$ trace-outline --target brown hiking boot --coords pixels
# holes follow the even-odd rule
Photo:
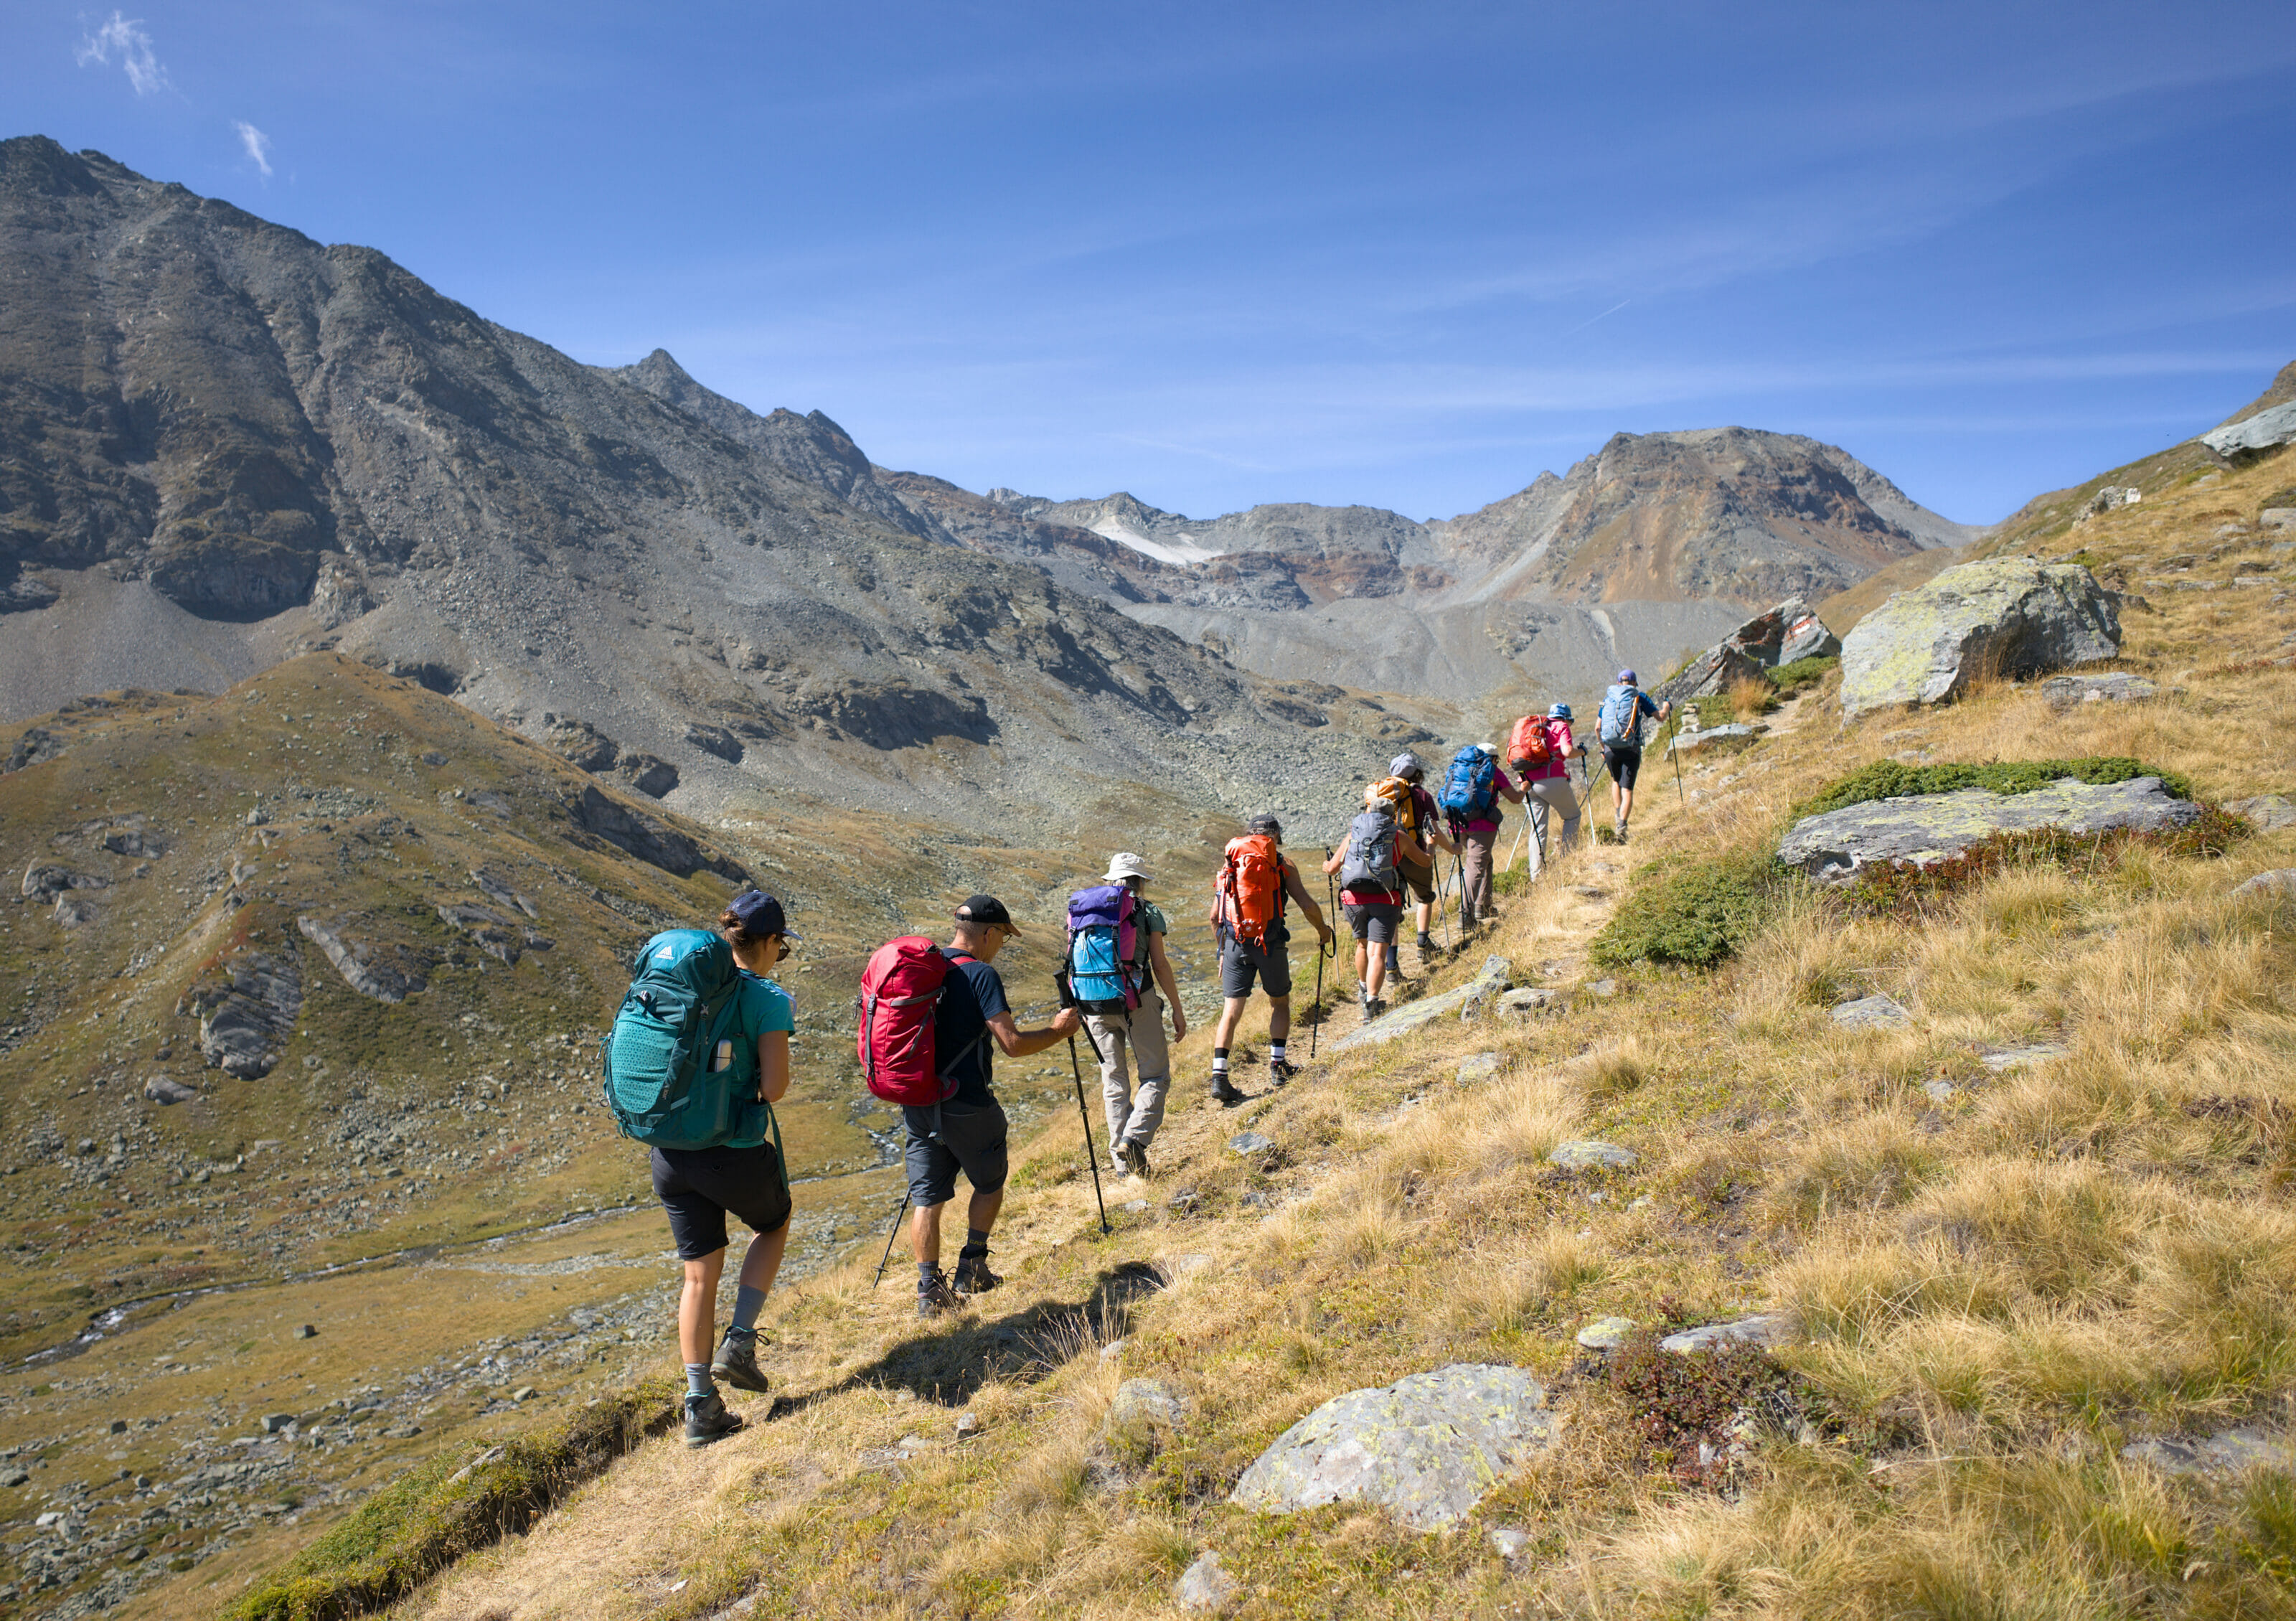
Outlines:
[[[920,1318],[934,1318],[949,1312],[962,1310],[964,1303],[952,1289],[947,1275],[936,1269],[929,1281],[921,1281],[919,1286],[917,1313]]]

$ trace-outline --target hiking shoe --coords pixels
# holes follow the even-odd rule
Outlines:
[[[743,1418],[728,1411],[718,1395],[713,1394],[707,1396],[686,1395],[685,1405],[685,1443],[690,1449],[705,1446],[742,1429],[746,1426]]]
[[[929,1281],[921,1281],[919,1286],[917,1313],[920,1318],[934,1318],[949,1312],[962,1309],[962,1302],[950,1287],[947,1275],[936,1270]]]
[[[1365,1016],[1367,1020],[1375,1020],[1384,1016],[1390,1006],[1384,998],[1370,1000],[1365,1005]]]
[[[1435,941],[1430,934],[1423,932],[1416,936],[1416,948],[1423,958],[1429,958],[1436,954],[1439,949]]]
[[[1214,1074],[1211,1088],[1211,1098],[1224,1107],[1233,1107],[1246,1101],[1246,1096],[1232,1085],[1225,1074]]]
[[[1385,970],[1389,975],[1398,975],[1401,973],[1398,950],[1390,944],[1385,950]]]
[[[961,1254],[951,1280],[954,1291],[960,1296],[972,1296],[986,1293],[998,1287],[1003,1280],[989,1270],[985,1254],[979,1255]]]
[[[712,1378],[749,1392],[763,1394],[769,1390],[769,1382],[756,1362],[756,1336],[753,1331],[728,1329],[710,1365]]]
[[[1300,1074],[1299,1069],[1287,1059],[1271,1059],[1268,1066],[1269,1073],[1275,1084],[1279,1086],[1286,1084]]]
[[[1144,1145],[1137,1141],[1128,1139],[1119,1143],[1118,1148],[1126,1170],[1131,1175],[1144,1180],[1150,1175],[1150,1168]]]

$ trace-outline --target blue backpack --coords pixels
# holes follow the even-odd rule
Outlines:
[[[1496,804],[1496,757],[1480,745],[1468,745],[1456,753],[1448,766],[1438,802],[1448,819],[1454,822],[1492,819]]]
[[[1644,696],[1636,687],[1615,683],[1607,689],[1598,712],[1598,731],[1602,743],[1617,746],[1639,747],[1641,740],[1641,710]]]
[[[1080,1011],[1100,1014],[1126,1014],[1139,1005],[1141,983],[1137,954],[1136,899],[1128,884],[1095,886],[1074,893],[1070,900],[1067,925],[1066,969],[1070,994]]]
[[[712,930],[682,929],[660,933],[647,941],[633,963],[633,980],[602,1046],[604,1101],[624,1136],[655,1146],[685,1150],[715,1146],[737,1135],[748,1112],[758,1108],[755,1042],[737,1036],[741,975],[726,941]]]

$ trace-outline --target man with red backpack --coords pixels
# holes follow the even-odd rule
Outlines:
[[[1001,1206],[1008,1161],[1008,1119],[993,1093],[991,1043],[1009,1057],[1027,1057],[1055,1045],[1081,1026],[1076,1008],[1062,1008],[1047,1028],[1019,1031],[993,959],[1020,933],[1001,900],[984,894],[972,896],[955,910],[953,939],[937,952],[946,964],[929,993],[879,998],[885,983],[880,960],[898,963],[905,948],[928,948],[930,941],[905,938],[882,947],[864,975],[861,1042],[865,1080],[881,1098],[892,1090],[872,1066],[898,1069],[904,1056],[872,1046],[901,1036],[903,1018],[931,1007],[931,1041],[911,1044],[925,1057],[926,1081],[938,1080],[938,1103],[903,1102],[913,1254],[919,1272],[919,1316],[931,1318],[961,1304],[958,1296],[983,1293],[1002,1282],[988,1268],[988,1239]],[[966,1238],[952,1277],[940,1271],[942,1210],[952,1199],[960,1170],[971,1185]]]
[[[1212,1098],[1226,1107],[1246,1100],[1229,1079],[1229,1049],[1257,978],[1271,1003],[1269,1073],[1275,1084],[1283,1085],[1297,1073],[1285,1056],[1291,1020],[1288,933],[1283,917],[1285,897],[1296,902],[1319,934],[1319,950],[1334,939],[1334,932],[1307,889],[1295,865],[1280,852],[1281,826],[1275,815],[1265,812],[1251,819],[1246,834],[1227,844],[1210,917],[1218,934],[1224,1005],[1214,1032]]]

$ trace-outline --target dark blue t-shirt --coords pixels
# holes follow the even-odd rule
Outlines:
[[[941,951],[951,964],[936,1011],[936,1056],[949,1078],[957,1083],[949,1101],[969,1107],[984,1107],[994,1101],[990,1089],[995,1037],[987,1029],[988,1021],[1010,1011],[1004,987],[992,966],[943,946]]]

